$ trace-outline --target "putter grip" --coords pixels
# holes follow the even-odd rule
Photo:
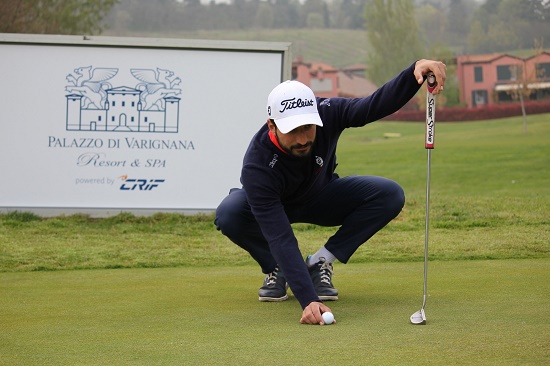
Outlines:
[[[427,82],[427,88],[429,93],[433,93],[433,91],[437,85],[437,82],[435,76],[432,72],[428,72],[426,76]]]
[[[429,72],[427,75],[427,91],[426,114],[426,120],[425,143],[425,149],[434,149],[435,131],[435,96],[433,95],[433,91],[437,84],[436,78],[433,73]]]

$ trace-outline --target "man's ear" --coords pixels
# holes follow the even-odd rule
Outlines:
[[[271,132],[274,133],[277,129],[277,127],[275,123],[272,119],[268,119],[267,122],[268,127]]]

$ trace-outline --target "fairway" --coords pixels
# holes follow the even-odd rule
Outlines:
[[[436,147],[432,154],[427,326],[409,325],[409,316],[421,307],[425,218],[426,154],[423,123],[381,122],[344,132],[338,148],[338,174],[382,175],[400,183],[406,192],[406,204],[400,215],[358,250],[347,265],[335,264],[334,284],[340,292],[340,301],[329,303],[338,324],[323,327],[300,325],[301,308],[293,295],[284,303],[260,303],[256,294],[264,278],[250,256],[214,229],[213,214],[188,216],[165,212],[142,217],[123,212],[113,217],[99,218],[83,214],[42,218],[29,212],[11,212],[0,216],[0,365],[322,365],[542,365],[550,362],[550,114],[528,116],[527,133],[523,133],[521,117],[479,122],[441,123],[436,126]],[[293,225],[303,256],[312,253],[337,230],[299,223]]]
[[[428,325],[415,326],[408,323],[408,318],[421,305],[421,263],[352,264],[336,266],[335,284],[341,292],[340,301],[328,303],[335,315],[338,324],[323,327],[299,325],[300,307],[294,296],[284,303],[259,303],[256,294],[261,278],[256,268],[251,266],[203,268],[135,269],[0,274],[1,307],[0,365],[263,365],[267,364],[290,365],[324,364],[345,365],[451,365],[543,365],[550,359],[550,282],[550,259],[529,260],[432,262],[430,266],[429,295],[427,306]]]

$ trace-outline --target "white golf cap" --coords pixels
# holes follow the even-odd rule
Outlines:
[[[312,90],[301,82],[288,80],[280,84],[272,90],[268,97],[267,106],[267,111],[269,118],[274,120],[279,130],[285,134],[298,127],[310,124],[314,124],[322,127],[323,125],[318,112],[315,96]]]

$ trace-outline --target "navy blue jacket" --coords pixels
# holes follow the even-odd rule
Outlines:
[[[371,95],[364,98],[316,98],[319,113],[324,126],[317,126],[316,136],[311,155],[307,158],[294,157],[281,151],[269,138],[266,123],[253,138],[244,157],[241,175],[241,181],[253,213],[268,243],[273,256],[285,275],[291,289],[303,308],[313,301],[320,301],[316,294],[293,231],[284,209],[291,206],[299,206],[313,197],[330,181],[335,178],[337,141],[345,128],[360,127],[394,113],[413,97],[420,87],[413,73],[415,64],[406,69]]]

